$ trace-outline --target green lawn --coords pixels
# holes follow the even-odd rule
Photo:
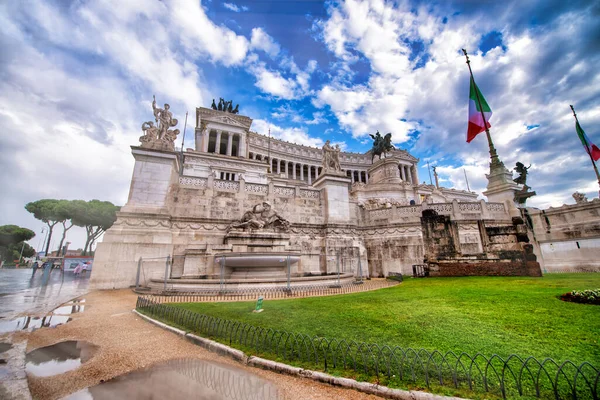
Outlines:
[[[177,306],[201,313],[226,319],[244,322],[257,326],[328,338],[340,338],[391,345],[432,350],[463,352],[473,355],[479,352],[487,356],[495,354],[505,357],[511,354],[534,356],[539,359],[550,357],[557,361],[571,360],[576,363],[587,361],[600,366],[600,306],[562,302],[557,298],[561,294],[576,289],[600,289],[600,274],[553,274],[538,278],[514,277],[480,277],[409,279],[397,287],[349,295],[263,302],[264,313],[252,313],[255,303],[185,303]]]

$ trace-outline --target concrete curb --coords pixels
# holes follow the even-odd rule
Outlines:
[[[198,336],[170,326],[142,314],[134,309],[133,312],[145,320],[167,330],[182,336],[191,342],[200,346],[212,352],[229,357],[237,361],[247,365],[288,375],[311,379],[319,382],[354,390],[390,399],[405,400],[463,400],[460,398],[443,396],[419,391],[407,391],[399,389],[395,389],[366,382],[360,382],[352,379],[337,377],[321,372],[294,367],[286,364],[252,356],[248,357],[241,351],[211,340],[204,338]]]

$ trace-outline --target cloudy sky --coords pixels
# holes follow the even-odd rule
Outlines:
[[[518,160],[531,167],[527,181],[539,195],[527,203],[542,208],[574,202],[570,195],[576,191],[586,192],[589,198],[598,196],[598,185],[588,157],[577,138],[569,105],[574,104],[582,125],[591,140],[600,145],[600,3],[592,0],[420,1],[370,1],[324,2],[308,0],[238,0],[226,1],[170,0],[22,0],[0,2],[0,188],[0,224],[17,224],[39,232],[30,243],[38,248],[42,224],[24,210],[26,202],[47,198],[108,200],[120,206],[126,202],[133,165],[129,146],[138,143],[141,123],[152,118],[152,95],[161,103],[169,102],[176,117],[183,123],[186,111],[193,115],[196,106],[209,106],[213,98],[224,97],[240,104],[240,112],[254,119],[253,130],[266,135],[269,126],[274,137],[320,147],[328,138],[348,151],[365,152],[370,148],[369,132],[392,132],[396,147],[405,148],[421,160],[420,178],[430,183],[426,162],[436,166],[443,186],[465,189],[464,169],[472,189],[479,192],[485,189],[489,158],[484,134],[466,144],[469,74],[461,48],[469,50],[476,81],[493,111],[491,131],[500,157],[510,169]],[[74,246],[83,246],[83,234],[75,231],[70,236]],[[189,126],[185,147],[192,147],[193,126]]]

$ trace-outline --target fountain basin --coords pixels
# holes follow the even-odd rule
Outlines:
[[[291,264],[296,264],[300,259],[300,253],[292,253],[252,252],[250,253],[225,253],[215,255],[215,262],[218,263],[224,262],[224,266],[236,268],[242,267],[247,268],[253,268],[286,267],[288,256]]]

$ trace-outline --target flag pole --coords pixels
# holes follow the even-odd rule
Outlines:
[[[428,170],[430,179],[430,185],[433,185],[432,181],[431,172],[430,168],[429,161],[427,161]]]
[[[592,156],[590,146],[587,142],[585,135],[582,135],[582,139],[584,142],[586,149],[591,161],[597,178],[599,186],[600,188],[600,174],[599,174],[597,166]],[[576,121],[576,124],[580,126],[577,116],[574,109],[573,105],[569,105],[573,113],[574,117]],[[599,191],[599,197],[600,195],[600,189]]]
[[[491,159],[491,165],[500,164],[500,161],[493,143],[490,132],[488,126],[488,122],[486,121],[478,90],[475,90],[476,97],[481,114],[484,124],[486,134],[489,146],[489,151]],[[470,64],[470,61],[466,49],[462,49],[467,61],[466,62],[468,66],[470,74],[471,79],[474,83],[474,78]]]
[[[470,189],[468,180],[466,172],[466,171],[463,167],[463,170],[466,181],[467,188],[470,193]]]

